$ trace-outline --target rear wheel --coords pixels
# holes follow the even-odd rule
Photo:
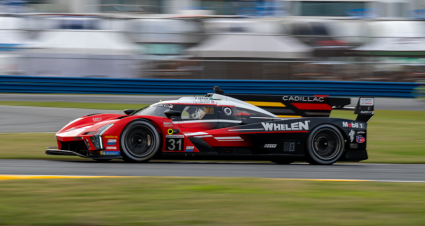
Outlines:
[[[129,123],[123,131],[120,138],[121,152],[124,161],[129,162],[147,162],[159,151],[161,142],[160,134],[159,133],[154,125],[147,121],[136,121]]]
[[[336,162],[340,158],[343,153],[344,147],[344,138],[340,131],[336,127],[332,125],[325,124],[317,127],[311,132],[307,139],[308,159],[307,161],[311,164],[324,165],[330,165]]]

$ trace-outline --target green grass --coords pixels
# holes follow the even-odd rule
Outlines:
[[[245,178],[160,178],[146,177],[140,178],[63,179],[22,180],[0,181],[0,225],[115,225],[262,225],[375,225],[425,225],[425,183],[343,182],[284,181],[267,179]]]
[[[425,163],[425,112],[415,111],[394,111],[378,110],[373,118],[369,121],[367,143],[368,141],[368,148],[369,160],[363,162],[386,163]],[[7,158],[29,159],[38,158],[70,158],[79,159],[76,157],[64,157],[48,156],[44,154],[46,146],[56,146],[56,141],[53,133],[30,133],[28,134],[0,134],[0,139],[3,143],[0,146],[0,158],[6,159]],[[338,111],[334,111],[331,116],[350,119],[355,119],[356,115],[352,112]]]
[[[148,105],[149,104],[131,104],[109,103],[84,103],[62,102],[48,102],[16,101],[0,101],[0,105],[17,106],[26,106],[43,107],[47,107],[70,108],[76,108],[93,109],[114,110],[135,109],[139,109]]]
[[[0,140],[2,141],[2,145],[0,147],[0,159],[67,159],[74,158],[76,157],[49,156],[45,154],[46,147],[57,146],[55,135],[54,133],[12,133],[8,134],[0,134]]]

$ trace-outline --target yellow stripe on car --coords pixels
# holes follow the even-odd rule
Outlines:
[[[285,107],[287,106],[280,102],[267,102],[251,101],[244,101],[246,102],[253,105],[257,106],[266,107]]]
[[[283,118],[299,118],[303,116],[291,115],[277,115],[278,117]]]

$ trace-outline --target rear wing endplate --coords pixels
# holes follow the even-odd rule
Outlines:
[[[374,98],[372,97],[360,97],[356,106],[354,114],[356,114],[358,115],[356,119],[358,121],[367,122],[373,117],[374,113]]]

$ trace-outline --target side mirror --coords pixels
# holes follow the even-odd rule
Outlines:
[[[130,115],[136,111],[137,110],[129,109],[125,109],[124,112],[126,115]]]
[[[174,115],[174,117],[179,117],[181,116],[181,112],[179,111],[168,109],[170,110],[165,111],[164,113],[167,117],[167,118],[171,119]]]

